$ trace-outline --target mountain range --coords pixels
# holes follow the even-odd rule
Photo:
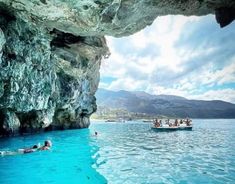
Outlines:
[[[187,117],[194,118],[235,118],[235,104],[219,100],[206,101],[202,100],[190,100],[183,97],[171,95],[152,95],[145,92],[139,91],[126,91],[122,90],[118,91],[114,91],[103,89],[99,89],[96,93],[97,103],[98,107],[105,107],[115,109],[123,109],[129,112],[138,113],[143,113],[151,115],[160,116],[174,117],[183,118]]]

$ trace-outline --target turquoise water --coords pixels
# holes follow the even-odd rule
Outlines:
[[[5,139],[0,139],[0,150],[11,150],[32,145],[39,142],[43,142],[46,139],[51,139],[53,143],[53,147],[52,151],[44,151],[35,153],[13,156],[0,157],[0,184],[26,184],[30,183],[39,184],[46,183],[67,184],[102,184],[106,183],[115,184],[146,184],[169,183],[211,183],[215,184],[220,183],[235,183],[235,120],[194,120],[194,131],[156,132],[150,130],[150,124],[139,122],[117,123],[108,123],[100,122],[93,123],[89,129],[60,131],[49,132],[44,134],[32,135],[21,137]],[[98,137],[94,136],[94,131],[98,131]]]

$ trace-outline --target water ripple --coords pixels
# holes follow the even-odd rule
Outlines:
[[[21,147],[25,147],[42,141],[46,139],[51,139],[54,145],[52,151],[48,152],[40,152],[16,156],[0,157],[0,184],[31,184],[32,182],[36,184],[62,184],[66,183],[73,184],[104,184],[108,183],[113,184],[163,184],[183,183],[196,184],[201,183],[222,184],[226,183],[231,184],[235,183],[235,120],[194,120],[194,126],[193,131],[165,132],[155,132],[150,129],[151,125],[146,123],[137,122],[123,123],[93,123],[90,129],[62,131],[48,132],[49,133],[6,139],[0,139],[0,150],[13,150]],[[92,135],[96,131],[98,132],[98,136]]]
[[[234,173],[235,161],[235,143],[235,131],[234,120],[215,120],[216,122],[209,120],[198,121],[195,119],[193,131],[168,132],[158,132],[150,131],[150,125],[145,123],[139,123],[135,124],[131,123],[106,125],[108,124],[94,124],[91,128],[102,133],[97,142],[100,148],[99,152],[101,158],[106,158],[107,162],[102,167],[97,169],[111,184],[132,183],[155,183],[222,183],[235,183]],[[224,122],[226,126],[221,127]]]

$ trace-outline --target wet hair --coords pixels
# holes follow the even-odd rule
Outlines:
[[[44,142],[45,147],[46,146],[50,146],[51,145],[51,141],[47,140]]]
[[[38,145],[35,145],[31,148],[36,149],[38,148]]]

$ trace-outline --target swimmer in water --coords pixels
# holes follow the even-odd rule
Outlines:
[[[50,140],[47,140],[44,142],[44,146],[43,146],[38,149],[43,150],[50,150],[50,149],[52,146],[52,142]]]
[[[35,145],[29,148],[19,149],[16,151],[0,151],[0,155],[2,156],[11,155],[16,155],[30,153],[42,150],[50,150],[50,149],[52,146],[52,142],[50,140],[46,140],[44,143],[44,144],[41,148],[40,145],[41,144]]]
[[[36,145],[32,146],[34,147],[22,149],[18,149],[18,152],[23,153],[23,154],[30,153],[34,152],[38,150],[40,146],[40,144]]]

